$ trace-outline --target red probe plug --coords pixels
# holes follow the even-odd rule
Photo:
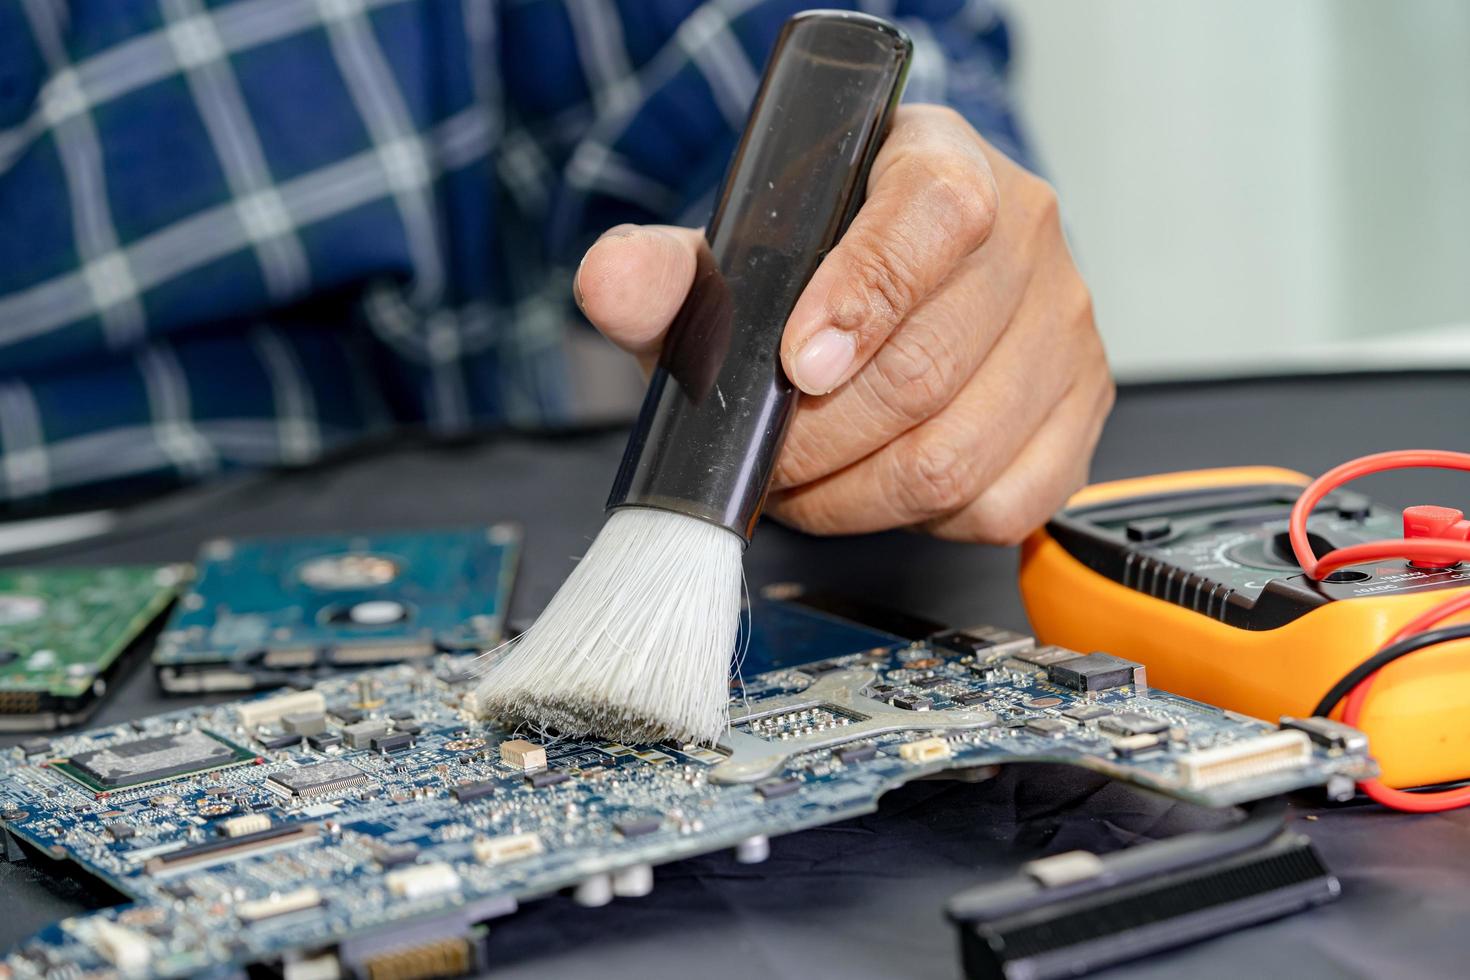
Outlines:
[[[1419,505],[1405,508],[1403,512],[1403,533],[1405,539],[1432,539],[1465,541],[1470,540],[1470,524],[1461,510],[1435,505]],[[1424,569],[1441,569],[1451,567],[1458,562],[1411,556],[1409,560],[1412,567]],[[1412,548],[1406,550],[1412,555]]]
[[[1404,450],[1373,454],[1339,465],[1310,483],[1293,506],[1288,526],[1293,553],[1308,576],[1320,580],[1333,571],[1357,563],[1399,558],[1427,568],[1445,568],[1470,558],[1470,525],[1459,510],[1434,506],[1409,507],[1404,512],[1404,539],[1362,543],[1339,548],[1320,558],[1313,554],[1307,532],[1307,518],[1324,496],[1347,482],[1374,473],[1405,468],[1428,467],[1470,471],[1470,453],[1432,450]],[[1470,788],[1432,792],[1410,792],[1394,789],[1375,779],[1359,784],[1371,798],[1384,805],[1410,812],[1439,812],[1470,805]],[[1388,642],[1387,646],[1428,630],[1470,609],[1470,591],[1429,608],[1404,626]],[[1349,725],[1357,725],[1376,676],[1376,672],[1359,683],[1343,702],[1342,720]],[[1407,541],[1420,541],[1418,549]]]

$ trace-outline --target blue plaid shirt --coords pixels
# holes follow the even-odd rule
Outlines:
[[[559,348],[571,311],[568,284],[579,253],[598,232],[618,222],[703,222],[779,26],[804,4],[785,0],[326,0],[0,0],[0,501],[29,501],[80,488],[194,479],[231,467],[308,463],[328,450],[405,422],[451,432],[486,423],[530,426],[562,419],[568,407]],[[908,99],[954,104],[1003,151],[1023,158],[1004,94],[1009,39],[987,0],[872,0],[854,5],[904,22],[918,43]]]

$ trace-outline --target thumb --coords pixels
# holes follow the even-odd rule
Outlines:
[[[572,284],[577,304],[598,330],[618,346],[636,355],[655,351],[689,291],[695,273],[697,249],[702,237],[700,230],[660,225],[620,225],[603,234],[586,252]]]

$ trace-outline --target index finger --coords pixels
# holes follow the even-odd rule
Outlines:
[[[805,394],[822,395],[844,383],[868,360],[897,325],[961,260],[985,242],[994,225],[997,206],[996,183],[979,140],[964,119],[950,109],[934,106],[904,106],[897,111],[893,129],[876,158],[869,180],[869,197],[841,239],[819,266],[789,318],[782,344],[782,362],[788,376]]]

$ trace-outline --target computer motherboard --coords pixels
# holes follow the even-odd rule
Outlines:
[[[125,653],[168,606],[188,577],[186,566],[117,566],[0,571],[0,731],[47,730],[80,722],[94,710]]]
[[[761,602],[752,609],[754,659],[779,666],[732,684],[732,730],[716,747],[681,744],[626,745],[504,729],[478,719],[472,657],[448,655],[325,680],[305,689],[164,714],[133,723],[26,744],[0,753],[0,814],[11,848],[105,881],[131,902],[65,919],[12,949],[0,970],[6,978],[233,974],[248,966],[279,971],[289,978],[443,976],[480,969],[485,923],[532,899],[569,888],[586,906],[650,890],[653,866],[730,847],[746,862],[763,859],[767,839],[875,810],[882,793],[916,778],[1013,762],[1067,762],[1198,804],[1221,807],[1313,786],[1340,792],[1376,771],[1360,733],[1320,718],[1274,726],[1149,688],[1141,667],[1103,654],[1080,656],[997,628],[950,631],[912,642],[781,602]],[[782,636],[794,639],[801,664],[782,654]]]
[[[162,687],[173,693],[252,689],[294,683],[330,672],[430,657],[437,653],[484,650],[498,643],[519,552],[522,531],[512,523],[492,526],[422,531],[248,539],[218,539],[205,544],[197,560],[195,587],[181,600],[152,656]]]

